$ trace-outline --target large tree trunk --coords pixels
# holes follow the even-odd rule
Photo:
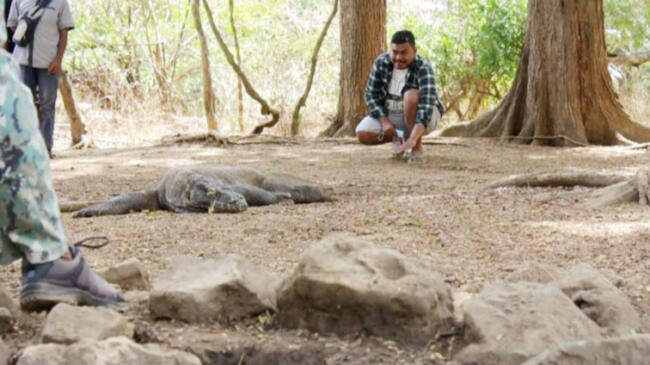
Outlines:
[[[326,136],[337,136],[354,135],[355,128],[359,121],[368,113],[364,96],[364,92],[368,76],[374,60],[386,48],[386,0],[341,0],[340,4],[341,16],[340,22],[341,26],[340,40],[341,44],[340,85],[338,108],[334,121],[322,134]]]
[[[610,145],[619,143],[617,132],[633,141],[650,141],[650,130],[632,121],[624,111],[613,88],[607,67],[608,62],[604,34],[603,0],[529,0],[528,29],[515,82],[509,93],[495,109],[468,124],[466,128],[455,128],[456,135],[460,129],[463,136],[499,137],[521,142],[560,146],[568,146],[594,144]],[[451,135],[444,130],[441,135]]]

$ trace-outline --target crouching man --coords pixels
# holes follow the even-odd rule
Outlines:
[[[395,32],[391,40],[391,51],[380,55],[375,60],[366,86],[365,97],[370,113],[357,125],[356,134],[361,144],[373,145],[396,141],[403,136],[403,143],[396,143],[394,151],[396,156],[401,156],[405,153],[411,151],[413,158],[419,159],[423,156],[422,137],[435,129],[439,122],[444,110],[436,91],[434,73],[432,68],[417,52],[413,33],[407,30]]]

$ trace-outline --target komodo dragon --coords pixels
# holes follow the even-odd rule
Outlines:
[[[257,206],[274,204],[289,199],[296,203],[307,203],[329,201],[333,200],[315,184],[287,175],[274,175],[262,173],[252,168],[242,167],[210,166],[177,167],[168,170],[156,188],[123,194],[103,203],[89,206],[74,213],[72,217],[86,217],[116,214],[124,214],[134,211],[151,210],[168,210],[176,212],[242,212],[249,206]]]

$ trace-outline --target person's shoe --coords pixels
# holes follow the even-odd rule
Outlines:
[[[420,146],[421,147],[417,149],[413,149],[411,154],[408,158],[407,160],[408,164],[413,164],[420,165],[425,163],[424,154],[422,147]]]
[[[408,164],[415,165],[421,165],[425,163],[426,162],[423,156],[421,155],[413,155],[407,160]]]
[[[48,310],[58,303],[62,302],[75,305],[107,306],[116,309],[124,309],[127,305],[121,293],[96,274],[89,266],[78,248],[70,245],[71,260],[58,259],[51,262],[39,264],[31,264],[23,259],[22,276],[22,283],[20,297],[21,308],[26,311],[35,311]]]

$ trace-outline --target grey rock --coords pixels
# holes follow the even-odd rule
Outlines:
[[[18,317],[20,313],[20,310],[18,304],[11,296],[3,287],[0,287],[0,307],[3,307],[8,309],[14,317]]]
[[[258,314],[268,310],[273,312],[276,308],[276,289],[278,281],[270,272],[235,255],[228,255],[215,259],[200,259],[189,257],[178,257],[171,260],[169,270],[154,282],[149,302],[151,314],[156,318],[171,318],[194,323],[216,321],[224,322]]]
[[[604,334],[614,337],[631,334],[639,327],[640,317],[628,298],[605,276],[595,269],[585,264],[579,264],[566,271],[561,278],[551,283],[563,291],[586,315],[597,323],[603,330]]]
[[[139,345],[124,337],[115,337],[100,342],[96,341],[82,341],[69,346],[56,344],[46,344],[27,347],[22,353],[17,361],[17,365],[39,365],[43,364],[54,365],[85,365],[92,364],[113,365],[136,364],[175,365],[201,365],[200,361],[195,355],[175,350],[167,351],[156,345]]]
[[[618,288],[623,285],[623,280],[611,270],[601,272],[585,264],[579,264],[567,270],[562,271],[552,266],[538,263],[526,263],[509,275],[506,280],[512,282],[526,281],[540,283],[548,283],[559,288],[590,318],[596,322],[602,329],[603,334],[610,336],[620,336],[634,333],[640,326],[640,318],[637,312],[629,300]]]
[[[120,286],[122,290],[126,291],[135,290],[149,290],[150,286],[147,273],[142,264],[137,258],[132,258],[123,262],[108,268],[103,269],[98,271],[99,274],[109,282]]]
[[[302,341],[290,337],[280,338],[267,338],[261,341],[257,338],[246,335],[234,335],[220,336],[220,334],[214,334],[203,337],[200,341],[188,345],[186,350],[198,355],[204,365],[229,365],[252,364],[277,365],[321,365],[326,364],[327,354],[336,353],[336,349],[327,349],[323,343]]]
[[[304,328],[324,334],[368,334],[410,342],[426,342],[437,332],[448,332],[454,327],[453,302],[450,288],[430,263],[407,257],[394,250],[379,248],[364,240],[344,234],[336,234],[327,237],[305,252],[301,257],[295,270],[282,284],[278,292],[278,324],[290,328]]]
[[[638,365],[647,365],[650,361],[650,335],[646,334],[642,335],[635,335],[603,340],[584,341],[580,341],[564,344],[552,349],[546,351],[524,363],[524,365]]]
[[[611,269],[602,269],[602,268],[597,271],[600,271],[612,284],[618,288],[623,288],[621,287],[625,286],[626,280],[613,270]]]
[[[13,315],[8,308],[0,307],[0,335],[9,332],[13,327],[15,320]]]
[[[473,294],[463,291],[456,291],[452,293],[453,297],[454,315],[455,321],[458,323],[464,323],[464,314],[462,309],[463,303],[473,296]]]
[[[579,310],[566,295],[553,286],[528,282],[498,283],[486,286],[481,293],[466,300],[463,305],[465,324],[465,340],[472,344],[460,352],[455,359],[459,364],[493,365],[518,365],[548,348],[555,345],[583,339],[602,339],[599,327]]]
[[[0,364],[7,364],[10,357],[12,353],[5,343],[3,341],[1,337],[0,339]]]
[[[560,269],[553,266],[536,262],[527,262],[516,269],[506,277],[505,281],[512,282],[517,282],[522,281],[540,283],[548,283],[556,280],[561,277],[561,273]]]
[[[121,336],[132,337],[134,332],[134,326],[124,317],[111,309],[99,307],[81,307],[60,303],[51,310],[46,319],[42,334],[42,343],[47,343],[70,344],[83,340],[95,340],[100,341],[108,338]]]
[[[129,307],[133,309],[141,307],[144,308],[148,308],[150,293],[147,291],[142,291],[134,290],[132,291],[128,291],[124,293],[125,300],[129,303]]]

